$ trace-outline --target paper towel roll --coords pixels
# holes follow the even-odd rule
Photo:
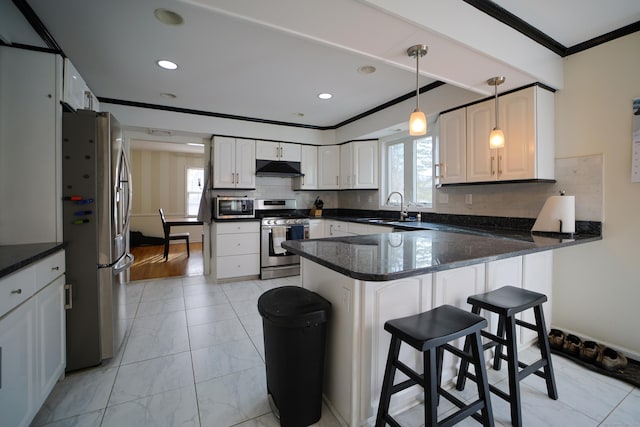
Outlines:
[[[532,231],[575,233],[575,196],[552,196],[547,199],[534,224]]]

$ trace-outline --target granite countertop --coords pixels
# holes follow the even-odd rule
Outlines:
[[[287,250],[354,279],[370,281],[386,281],[425,274],[436,271],[462,267],[485,262],[600,240],[600,235],[574,236],[570,239],[563,237],[528,235],[527,238],[501,236],[487,231],[465,232],[458,229],[454,232],[437,230],[411,231],[369,235],[291,241],[285,241],[282,245]],[[420,223],[426,227],[428,223]]]
[[[63,249],[63,243],[57,242],[51,242],[47,243],[22,244],[18,245],[0,245],[0,278],[29,265],[58,251]]]

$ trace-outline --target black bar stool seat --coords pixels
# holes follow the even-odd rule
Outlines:
[[[546,295],[512,286],[505,286],[492,291],[468,297],[467,301],[472,307],[472,313],[480,314],[481,309],[497,314],[499,318],[496,335],[483,329],[481,335],[491,340],[482,345],[484,350],[496,347],[493,362],[493,369],[500,370],[502,359],[507,361],[508,371],[509,393],[504,392],[491,384],[490,391],[510,403],[511,421],[514,427],[522,427],[521,400],[519,382],[530,374],[534,374],[545,379],[546,383],[548,396],[555,401],[558,397],[542,306],[547,300]],[[537,333],[540,350],[540,359],[528,365],[518,360],[516,325],[532,330]],[[474,375],[468,372],[469,363],[463,360],[461,363],[456,386],[457,390],[463,390],[466,378],[477,380]],[[535,317],[535,325],[514,317],[519,313],[533,308]],[[465,345],[465,352],[472,344],[467,338]],[[503,353],[502,346],[506,346],[506,357]]]
[[[388,413],[391,396],[414,385],[423,386],[425,397],[425,426],[451,426],[470,416],[487,426],[494,426],[480,332],[487,326],[487,321],[482,317],[449,305],[443,305],[432,310],[412,316],[390,320],[385,323],[384,329],[392,334],[385,371],[375,427],[382,427],[387,423],[395,427],[399,426],[396,420]],[[444,349],[473,364],[477,374],[478,400],[466,404],[441,387],[442,362]],[[423,353],[423,374],[419,374],[398,359],[400,348],[402,341]],[[461,409],[437,423],[437,410],[439,395],[445,398]],[[469,347],[465,352],[447,343],[466,336]],[[410,378],[394,385],[394,378],[396,368]]]

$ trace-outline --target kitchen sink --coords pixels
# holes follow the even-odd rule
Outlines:
[[[367,222],[374,223],[385,223],[396,222],[400,221],[398,219],[380,218],[372,218],[364,220]]]

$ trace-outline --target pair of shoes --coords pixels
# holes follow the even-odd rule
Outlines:
[[[602,351],[595,363],[607,370],[612,371],[622,371],[628,365],[628,361],[625,355],[619,352],[608,347],[605,347]]]
[[[582,342],[581,338],[575,335],[571,334],[566,334],[563,344],[562,351],[570,355],[575,356],[579,356],[580,350],[582,346]]]
[[[548,335],[549,343],[551,348],[558,350],[562,350],[563,345],[565,337],[565,333],[562,331],[558,329],[551,329]]]
[[[582,360],[592,363],[595,363],[598,359],[602,357],[602,353],[605,347],[602,345],[594,341],[584,341],[580,350],[579,355]]]

